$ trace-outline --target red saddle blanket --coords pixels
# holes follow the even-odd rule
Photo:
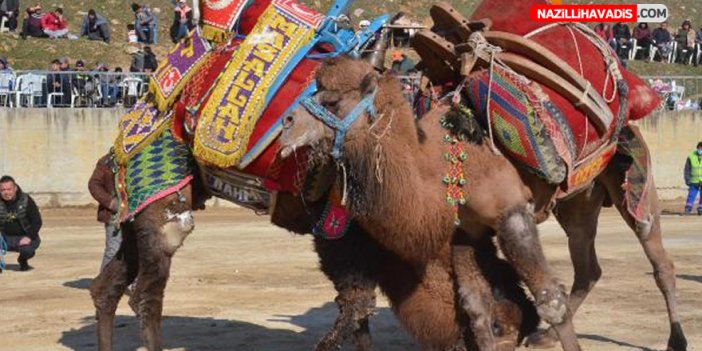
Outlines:
[[[572,161],[577,162],[603,147],[609,141],[617,126],[617,118],[620,108],[620,98],[616,93],[616,88],[614,80],[608,77],[602,53],[583,34],[576,30],[570,30],[567,26],[556,25],[530,36],[532,40],[552,51],[588,80],[594,89],[606,98],[614,97],[609,105],[615,117],[605,135],[599,135],[595,126],[580,110],[559,94],[545,86],[540,85],[554,104],[563,113],[572,131],[578,157]],[[527,14],[532,6],[539,4],[548,4],[543,0],[526,0],[522,1],[502,0],[484,0],[471,16],[471,21],[487,18],[492,20],[492,30],[502,31],[524,36],[548,24],[532,22]],[[629,87],[627,109],[625,126],[628,120],[640,119],[652,112],[660,103],[658,96],[642,80],[618,65]]]

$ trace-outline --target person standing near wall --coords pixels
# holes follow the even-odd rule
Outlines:
[[[690,153],[685,163],[684,174],[685,183],[689,188],[688,196],[685,207],[685,214],[690,214],[694,205],[696,199],[702,185],[702,142],[698,142],[696,149]],[[702,197],[701,195],[697,210],[698,215],[702,215]]]
[[[102,271],[107,265],[116,255],[120,247],[122,241],[122,237],[115,217],[118,207],[118,203],[115,192],[115,172],[116,166],[112,154],[108,153],[100,158],[97,163],[88,184],[89,191],[94,199],[98,202],[97,220],[104,224],[105,232],[105,241],[106,245],[101,266]]]

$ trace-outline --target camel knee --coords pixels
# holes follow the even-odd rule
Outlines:
[[[558,325],[566,321],[568,309],[568,298],[564,286],[554,283],[539,292],[536,297],[536,304],[538,315],[547,323],[551,325]]]
[[[167,222],[163,225],[159,231],[162,243],[162,248],[167,255],[172,256],[183,243],[186,237],[191,233],[194,228],[194,222],[192,212],[188,210],[180,213],[173,213],[167,209],[166,214]]]
[[[535,220],[533,212],[533,204],[529,204],[524,206],[520,206],[509,211],[503,217],[500,224],[500,230],[499,232],[505,240],[512,240],[516,243],[527,244],[532,243],[536,238],[536,229]]]

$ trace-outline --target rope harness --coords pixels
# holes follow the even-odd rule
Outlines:
[[[374,103],[375,97],[377,93],[377,86],[373,92],[363,97],[359,103],[355,106],[351,112],[341,119],[320,104],[315,100],[314,96],[306,98],[301,101],[302,106],[306,109],[314,116],[335,131],[335,135],[333,147],[331,155],[335,161],[339,161],[342,156],[342,150],[345,137],[351,126],[363,113],[368,112],[372,119],[376,119],[377,115],[375,110]]]

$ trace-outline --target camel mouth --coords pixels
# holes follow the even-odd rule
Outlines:
[[[292,146],[285,146],[281,147],[280,152],[279,150],[279,155],[282,159],[286,159],[295,152],[297,148],[295,145],[290,145]]]

